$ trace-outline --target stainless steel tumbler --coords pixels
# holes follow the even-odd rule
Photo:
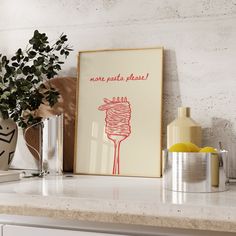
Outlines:
[[[168,150],[163,151],[164,159],[164,168],[163,179],[164,187],[169,190],[175,191],[186,192],[213,192],[224,191],[228,189],[228,164],[227,151],[223,151],[216,153],[184,152],[168,152]]]
[[[46,119],[41,122],[41,127],[40,138],[41,142],[40,149],[40,174],[43,175],[51,174],[52,175],[58,175],[62,174],[63,166],[63,115],[58,115],[56,116],[50,117]]]

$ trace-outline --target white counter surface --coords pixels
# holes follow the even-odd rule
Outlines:
[[[6,214],[32,216],[50,217],[56,219],[94,221],[101,222],[114,223],[135,224],[148,226],[169,227],[187,229],[197,229],[236,232],[236,185],[232,184],[229,191],[217,193],[179,193],[169,191],[162,189],[162,179],[97,176],[76,176],[70,177],[63,176],[59,177],[32,178],[14,182],[0,183],[0,214]]]

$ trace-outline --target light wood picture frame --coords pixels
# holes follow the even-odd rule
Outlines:
[[[113,175],[147,177],[161,177],[161,135],[162,113],[163,47],[157,47],[155,48],[121,49],[86,51],[80,51],[78,57],[78,74],[77,89],[76,118],[74,172],[76,174]]]

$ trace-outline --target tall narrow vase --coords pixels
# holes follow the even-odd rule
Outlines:
[[[42,121],[41,126],[42,127],[41,132],[41,151],[40,149],[41,155],[41,173],[44,175],[49,174],[54,175],[58,175],[62,174],[63,168],[63,115],[57,115],[46,119]]]
[[[31,152],[38,161],[38,165],[39,171],[40,176],[44,176],[49,174],[52,175],[58,175],[62,174],[63,166],[63,115],[52,116],[44,119],[40,122],[29,127],[25,131],[25,137],[26,143]]]

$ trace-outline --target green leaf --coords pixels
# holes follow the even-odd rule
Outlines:
[[[33,73],[37,76],[40,76],[41,75],[41,71],[39,69],[35,69],[37,70]]]
[[[28,62],[29,61],[29,57],[26,56],[23,60],[24,62]]]
[[[22,71],[19,67],[16,71],[16,72],[18,75],[22,73]]]
[[[64,42],[68,40],[66,35],[63,35],[61,38],[62,41]]]
[[[20,102],[20,104],[19,104],[23,110],[27,109],[28,107],[27,103],[25,102]]]
[[[38,57],[38,61],[37,59],[39,65],[42,65],[44,62],[45,61],[44,57]]]
[[[34,59],[33,64],[35,67],[39,66],[38,62],[39,61],[35,60]]]
[[[22,51],[22,50],[23,49],[19,48],[16,53],[17,56],[19,56],[23,54]]]
[[[35,77],[33,75],[30,75],[26,77],[27,82],[28,81],[30,81]]]
[[[30,68],[30,73],[34,74],[36,71],[36,67],[32,65]]]
[[[11,66],[18,67],[19,65],[19,64],[15,62],[11,64],[13,65]]]
[[[61,50],[62,46],[60,44],[56,49],[57,51]]]
[[[61,70],[61,66],[58,64],[57,63],[54,67],[54,69],[59,70]]]
[[[16,56],[16,59],[18,63],[21,61],[21,57],[20,56]]]
[[[25,121],[21,121],[17,124],[22,128],[27,128],[27,123],[23,122]]]
[[[7,58],[8,57],[4,56],[2,58],[2,63],[7,62]]]
[[[46,53],[48,53],[54,49],[52,48],[48,45],[45,49]]]
[[[34,51],[29,51],[28,56],[29,54],[29,58],[31,58],[31,59],[35,57],[37,53]]]
[[[30,72],[30,67],[29,66],[25,66],[22,70],[23,73],[26,77]]]

